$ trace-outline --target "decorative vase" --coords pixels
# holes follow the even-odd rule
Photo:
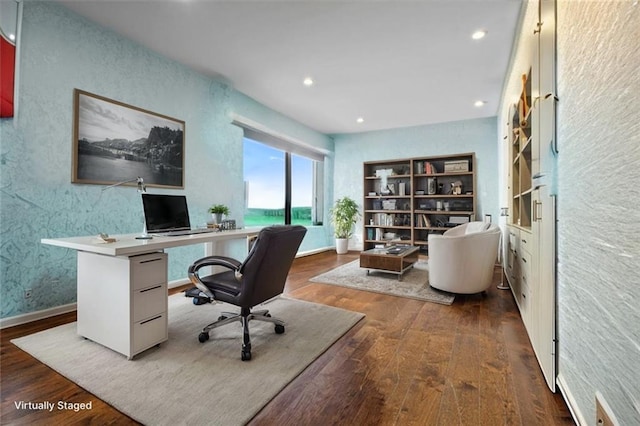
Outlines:
[[[350,241],[346,238],[336,238],[336,250],[337,254],[346,254],[348,251],[348,241]]]

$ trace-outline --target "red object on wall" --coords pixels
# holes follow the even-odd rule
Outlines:
[[[15,52],[16,50],[14,44],[10,42],[3,37],[0,37],[0,118],[13,117],[14,113],[14,95],[15,63]]]

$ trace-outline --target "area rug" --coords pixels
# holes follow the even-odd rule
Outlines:
[[[359,259],[314,277],[309,281],[337,285],[362,290],[438,303],[447,305],[451,305],[456,297],[452,294],[434,289],[428,285],[428,261],[420,260],[415,263],[413,268],[404,274],[401,281],[398,280],[397,275],[374,271],[367,275],[367,270],[359,267]]]
[[[202,327],[216,319],[222,311],[237,311],[231,305],[221,304],[196,306],[182,294],[169,297],[169,341],[146,351],[129,361],[124,356],[93,342],[83,339],[76,334],[76,323],[68,324],[11,341],[19,347],[85,389],[137,421],[150,425],[203,424],[241,425],[247,422],[301,372],[362,318],[363,314],[313,303],[283,298],[278,298],[264,305],[272,315],[286,321],[285,334],[274,334],[274,325],[253,320],[250,324],[252,343],[252,361],[240,361],[242,334],[240,323],[212,330],[210,341],[200,343],[197,337]]]

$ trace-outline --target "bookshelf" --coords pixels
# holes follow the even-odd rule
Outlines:
[[[423,157],[367,162],[363,164],[364,187],[363,245],[364,251],[379,245],[399,243],[418,246],[425,253],[428,248],[428,234],[433,233],[442,233],[451,227],[461,223],[476,220],[475,152],[442,156]]]
[[[510,125],[511,129],[509,137],[511,142],[510,147],[510,155],[511,163],[510,167],[511,217],[511,224],[530,230],[531,226],[532,198],[532,134],[531,81],[531,69],[527,74],[522,75],[522,89],[518,102],[511,109]]]

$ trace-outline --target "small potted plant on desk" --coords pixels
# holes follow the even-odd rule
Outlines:
[[[339,254],[344,254],[348,252],[348,241],[352,234],[352,230],[355,223],[360,214],[358,210],[358,206],[354,200],[348,197],[343,197],[343,198],[336,200],[334,207],[330,211],[332,224],[334,225],[334,229],[336,241],[336,252]]]
[[[227,216],[230,212],[228,207],[225,205],[221,204],[217,204],[210,207],[208,212],[212,214],[212,216],[213,222],[216,224],[220,224],[222,221],[222,217],[223,215]]]

